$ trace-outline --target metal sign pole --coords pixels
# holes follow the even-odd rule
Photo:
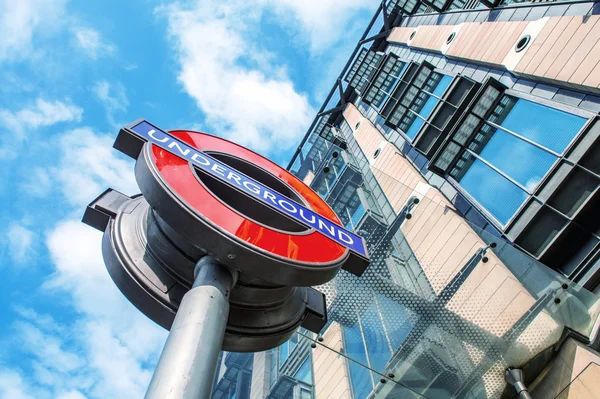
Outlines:
[[[195,277],[193,288],[185,294],[178,310],[146,395],[145,399],[187,399],[210,398],[211,392],[229,313],[229,294],[236,281],[237,273],[231,271],[209,256],[205,256],[196,264],[194,272]]]

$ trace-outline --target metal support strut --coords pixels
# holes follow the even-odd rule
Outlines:
[[[237,279],[237,272],[231,271],[208,255],[198,261],[194,270],[195,279],[192,289],[186,293],[181,302],[145,397],[147,399],[185,399],[210,398],[219,355],[221,349],[229,313],[229,294]]]
[[[511,368],[509,367],[505,372],[505,380],[508,384],[512,385],[519,396],[520,399],[532,399],[524,382],[523,373],[521,369]]]

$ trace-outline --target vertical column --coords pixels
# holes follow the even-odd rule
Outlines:
[[[185,399],[210,398],[219,355],[221,349],[229,312],[229,294],[235,283],[235,276],[225,267],[219,264],[211,256],[205,256],[197,263],[194,272],[195,278],[193,288],[186,293],[180,305],[146,395],[146,399]]]

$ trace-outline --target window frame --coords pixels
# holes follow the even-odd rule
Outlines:
[[[585,133],[593,122],[595,115],[591,112],[525,93],[509,89],[495,78],[488,78],[482,85],[453,127],[428,164],[428,169],[446,179],[481,212],[490,220],[494,226],[505,232],[509,230],[532,200],[541,203],[546,203],[538,198],[538,194],[544,185],[556,169],[564,162],[572,164],[567,158],[572,149]],[[509,96],[531,102],[560,111],[569,113],[586,119],[586,121],[560,154],[517,133],[489,121],[490,115],[504,96]],[[530,143],[530,144],[554,155],[556,159],[533,189],[528,189],[468,148],[475,136],[485,124]],[[458,181],[450,173],[456,164],[464,153],[468,153],[483,162],[496,173],[498,173],[527,194],[526,198],[505,223],[501,222],[467,192]],[[490,86],[501,92],[499,94],[482,117],[472,112],[475,106]],[[465,139],[464,145],[454,139],[456,134],[471,114],[480,120]],[[460,147],[445,169],[440,168],[436,164],[450,143]]]

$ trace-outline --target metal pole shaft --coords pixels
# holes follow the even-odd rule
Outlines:
[[[234,285],[236,278],[228,269],[209,256],[205,256],[197,263],[194,271],[195,279],[192,289],[186,293],[180,305],[145,397],[147,399],[201,399],[210,398],[219,355],[221,349],[229,312],[229,293]]]

